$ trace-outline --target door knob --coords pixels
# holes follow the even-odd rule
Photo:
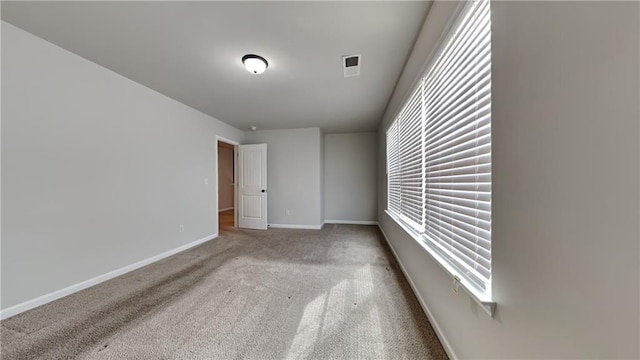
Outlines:
[[[262,189],[261,192],[264,193],[267,191],[264,189]]]

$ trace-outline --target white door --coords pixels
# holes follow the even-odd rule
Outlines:
[[[267,174],[266,170],[267,154],[267,144],[257,144],[255,145],[239,145],[238,148],[238,210],[238,227],[243,228],[267,230]]]

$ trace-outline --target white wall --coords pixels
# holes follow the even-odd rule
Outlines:
[[[238,130],[8,24],[2,22],[2,257],[2,305],[4,309],[212,235],[217,231],[217,199],[214,180],[216,135],[242,142],[243,133]],[[179,224],[184,224],[184,233],[178,233]]]
[[[306,129],[252,131],[245,133],[245,144],[251,144],[266,143],[267,147],[268,224],[275,226],[320,227],[322,223],[322,193],[321,180],[322,176],[321,147],[321,131],[316,127]],[[288,209],[291,215],[285,214]]]
[[[379,130],[379,221],[451,350],[460,358],[639,358],[639,326],[639,143],[639,4],[635,2],[508,2],[492,1],[493,41],[493,292],[498,305],[495,319],[490,318],[464,293],[455,294],[450,291],[451,280],[432,259],[383,212],[386,207],[386,181],[384,173],[384,123]],[[452,4],[436,3],[431,10],[441,14]],[[431,13],[424,28],[438,29]],[[413,54],[424,62],[428,52]],[[420,40],[428,44],[427,35]]]
[[[233,162],[234,153],[234,149],[232,145],[219,142],[218,149],[218,192],[219,196],[218,201],[218,211],[222,210],[229,209],[234,207],[234,195],[233,174],[234,160]]]
[[[320,133],[321,138],[320,145],[320,163],[321,167],[320,172],[321,176],[320,181],[321,196],[320,194],[321,204],[321,208],[320,217],[324,223],[326,210],[325,207],[326,190],[325,181],[324,173],[325,175],[325,133],[321,128]]]
[[[330,222],[373,222],[377,221],[377,133],[370,132],[367,133],[325,134],[324,139],[324,191],[325,221]]]

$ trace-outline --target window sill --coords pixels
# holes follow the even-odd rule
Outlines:
[[[453,280],[452,289],[456,288],[456,284],[466,292],[473,300],[477,302],[486,313],[493,319],[497,304],[490,296],[480,291],[461,275],[462,274],[441,255],[429,246],[423,236],[415,232],[411,227],[406,224],[396,216],[387,210],[384,212],[392,219],[426,251],[436,262]]]

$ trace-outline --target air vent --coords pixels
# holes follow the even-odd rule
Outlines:
[[[361,61],[361,55],[348,55],[342,57],[344,77],[351,77],[360,75]]]

